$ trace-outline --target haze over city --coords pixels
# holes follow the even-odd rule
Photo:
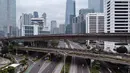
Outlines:
[[[66,0],[19,0],[15,1],[17,2],[17,20],[18,20],[21,14],[24,13],[32,13],[34,11],[38,11],[40,15],[44,12],[48,13],[47,14],[48,24],[50,24],[50,21],[53,20],[57,20],[59,24],[63,24],[65,21],[65,12],[66,4]],[[88,8],[88,3],[87,5],[88,1],[86,0],[76,0],[76,8],[77,14],[78,16],[79,9],[84,8]]]
[[[0,0],[0,73],[130,73],[130,0]]]

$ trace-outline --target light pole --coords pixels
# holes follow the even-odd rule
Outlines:
[[[65,64],[66,58],[66,54],[64,54],[64,73],[65,73]]]
[[[17,50],[17,46],[16,49],[16,57],[18,55]]]

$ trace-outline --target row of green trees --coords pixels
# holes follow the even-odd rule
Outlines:
[[[0,73],[15,73],[15,68],[10,66],[10,67],[7,68],[3,70],[0,70]]]
[[[15,53],[16,51],[16,49],[14,47],[18,45],[16,42],[3,41],[3,47],[1,48],[1,52],[2,54],[11,53]]]

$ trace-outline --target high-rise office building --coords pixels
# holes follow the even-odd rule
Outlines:
[[[79,11],[79,15],[82,15],[80,14],[85,15],[89,13],[94,13],[94,9],[91,9],[88,8],[84,9],[80,9]]]
[[[44,25],[46,26],[47,19],[47,15],[48,14],[44,13],[42,14],[42,18],[44,18]]]
[[[22,16],[20,18],[20,26],[21,32],[21,36],[30,36],[35,35],[32,33],[34,33],[33,29],[34,31],[34,28],[31,23],[32,14],[22,14]]]
[[[67,0],[66,5],[66,12],[65,21],[65,25],[67,25],[71,23],[70,18],[71,15],[74,15],[75,17],[76,13],[75,2],[75,0]]]
[[[79,15],[80,16],[76,17],[73,18],[72,29],[73,34],[82,34],[86,33],[86,15],[89,13],[94,13],[94,9],[80,9],[79,11]]]
[[[43,26],[45,26],[44,23],[44,18],[33,18],[32,14],[23,14],[20,18],[21,28],[21,32],[22,36],[27,36],[38,35],[49,34],[50,32]]]
[[[39,18],[38,12],[36,11],[34,11],[33,16],[35,18]]]
[[[65,34],[65,30],[66,30],[65,24],[60,24],[59,27],[59,33],[61,34]]]
[[[94,9],[95,12],[99,12],[103,13],[104,11],[104,0],[88,0],[88,8],[93,9]]]
[[[15,36],[16,34],[16,29],[15,31],[16,23],[16,0],[0,0],[0,31],[2,31],[5,37],[6,36]]]
[[[86,16],[86,25],[87,23],[86,28],[86,33],[104,33],[104,14],[102,13],[88,13]]]
[[[54,34],[54,28],[57,28],[57,22],[54,20],[52,20],[51,23],[51,34]]]
[[[130,0],[105,0],[104,4],[105,6],[104,10],[105,8],[105,33],[130,33],[130,26],[129,28],[130,24]]]
[[[57,27],[56,26],[53,30],[53,34],[59,34],[59,28]]]

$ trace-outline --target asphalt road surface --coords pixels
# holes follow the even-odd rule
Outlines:
[[[76,48],[77,49],[85,49],[82,47],[77,43],[70,41],[69,42],[72,49]]]
[[[79,58],[76,57],[75,60],[76,60],[77,68],[77,73],[90,73],[88,66],[88,65],[85,59]]]
[[[38,71],[39,71],[41,67],[44,62],[44,59],[42,59],[38,61],[33,67],[29,73],[38,73]]]
[[[68,48],[68,45],[63,41],[59,41],[58,48]]]
[[[56,62],[51,62],[51,64],[49,64],[49,66],[44,69],[42,73],[53,73],[54,70],[58,63]]]

